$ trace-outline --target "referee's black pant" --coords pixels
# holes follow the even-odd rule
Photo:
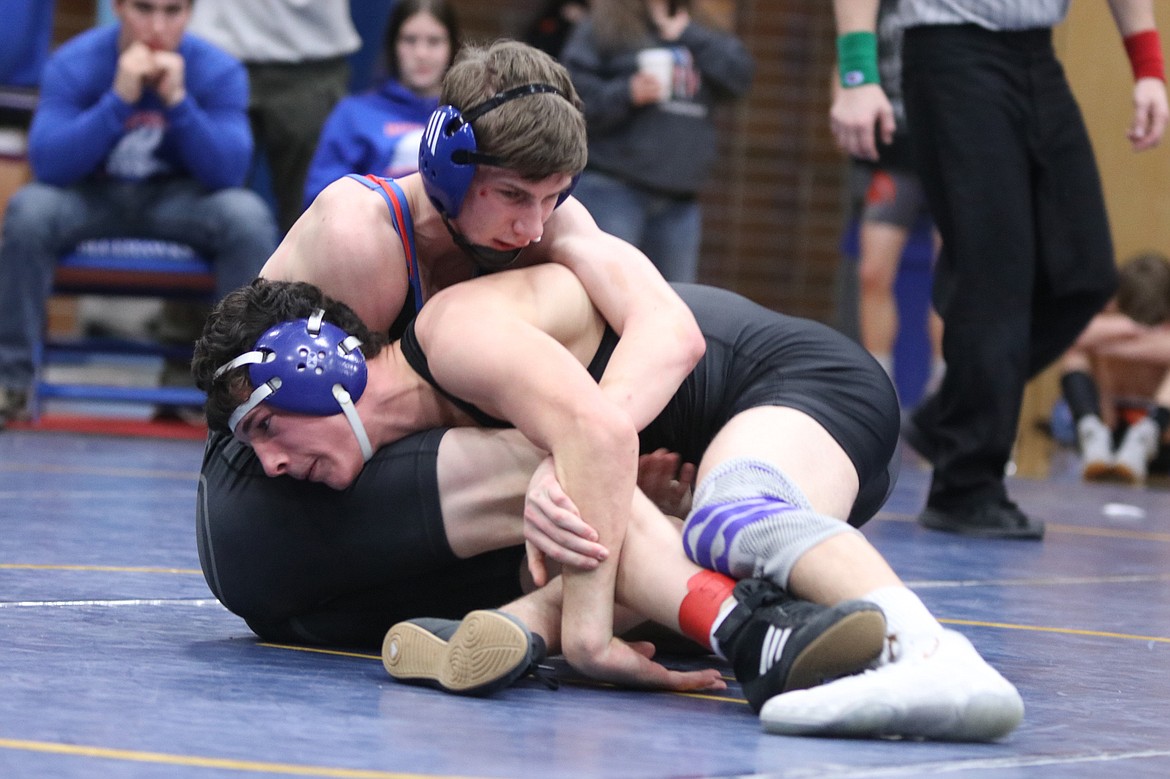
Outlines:
[[[903,85],[916,162],[943,243],[934,281],[934,303],[944,322],[943,351],[948,370],[939,392],[919,409],[915,419],[934,448],[934,475],[928,505],[946,510],[1006,499],[1003,474],[1014,442],[1026,382],[1059,357],[1115,292],[1117,277],[1106,213],[1094,156],[1080,112],[1052,48],[1049,29],[996,33],[973,25],[912,27],[906,31],[903,53]]]

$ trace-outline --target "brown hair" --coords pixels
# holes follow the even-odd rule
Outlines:
[[[1120,281],[1117,297],[1117,304],[1120,311],[1138,323],[1151,326],[1170,320],[1170,259],[1158,252],[1148,252],[1135,256],[1120,267]]]
[[[309,317],[316,309],[325,309],[324,319],[361,340],[361,353],[368,359],[378,354],[388,341],[386,336],[369,330],[357,315],[347,306],[326,296],[316,286],[302,282],[286,282],[257,278],[248,285],[230,293],[214,307],[195,346],[191,369],[196,385],[207,394],[205,411],[209,428],[229,433],[228,420],[231,414],[254,390],[246,366],[236,367],[216,380],[212,378],[218,368],[251,349],[262,334],[272,327],[283,322]]]
[[[502,167],[515,171],[527,179],[538,180],[557,174],[575,175],[584,169],[587,158],[586,130],[581,101],[566,70],[548,54],[526,44],[509,40],[499,40],[488,46],[465,45],[445,77],[440,102],[466,112],[504,90],[530,84],[546,84],[555,87],[562,94],[542,93],[522,96],[505,102],[476,119],[473,124],[478,151],[498,158]]]

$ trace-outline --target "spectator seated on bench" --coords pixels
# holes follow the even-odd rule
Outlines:
[[[35,180],[18,190],[7,204],[0,247],[0,424],[25,412],[36,369],[36,352],[45,330],[47,294],[51,291],[58,259],[86,239],[130,236],[183,243],[211,262],[219,296],[253,279],[276,245],[276,223],[270,208],[256,193],[242,187],[254,147],[247,117],[247,75],[241,63],[210,44],[185,32],[192,0],[183,0],[179,14],[161,13],[161,2],[113,0],[117,23],[91,29],[66,42],[47,59],[41,79],[40,96],[29,132],[28,155]]]

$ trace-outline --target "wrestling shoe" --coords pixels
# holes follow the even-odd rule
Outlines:
[[[734,595],[737,603],[713,635],[720,652],[730,663],[750,705],[756,712],[769,699],[783,692],[802,689],[848,674],[860,672],[879,656],[885,644],[885,619],[880,607],[868,602],[852,600],[829,608],[793,598],[770,581],[759,579],[744,579],[735,584]]]
[[[949,629],[923,647],[910,648],[892,661],[859,675],[833,681],[820,687],[778,695],[764,703],[760,716],[764,731],[787,735],[845,737],[899,737],[954,741],[995,741],[1012,732],[1023,719],[1024,705],[1016,688],[991,667],[963,635]]]
[[[1114,454],[1112,450],[1112,432],[1098,416],[1089,414],[1085,416],[1078,422],[1076,427],[1078,444],[1082,461],[1082,478],[1087,481],[1098,481],[1107,480],[1114,477]]]
[[[1156,456],[1160,441],[1160,433],[1157,423],[1151,417],[1145,417],[1128,428],[1117,450],[1114,467],[1114,472],[1119,480],[1131,484],[1144,484],[1147,478],[1149,461]]]
[[[398,681],[419,683],[462,695],[491,695],[531,672],[552,688],[556,684],[540,671],[538,665],[546,655],[545,643],[541,637],[530,632],[518,618],[497,610],[480,610],[469,613],[462,621],[436,618],[419,618],[397,623],[387,633],[382,644],[382,662],[389,675]]]

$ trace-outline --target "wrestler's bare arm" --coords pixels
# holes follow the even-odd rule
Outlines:
[[[557,479],[613,556],[592,570],[564,570],[564,615],[562,650],[568,660],[581,671],[606,679],[612,667],[625,665],[630,648],[615,641],[612,631],[617,564],[633,499],[638,446],[637,433],[624,411],[608,400],[585,369],[572,336],[574,329],[591,330],[595,340],[601,324],[579,284],[565,270],[547,266],[520,274],[501,274],[466,285],[456,285],[436,295],[421,312],[415,330],[437,382],[450,392],[515,425],[534,445],[552,453]]]
[[[1096,350],[1097,354],[1126,359],[1170,367],[1170,325],[1163,324],[1153,327],[1144,327],[1137,325],[1140,330],[1128,338],[1114,340],[1100,345]]]
[[[705,342],[693,315],[645,255],[629,243],[601,231],[583,206],[570,197],[547,222],[544,242],[536,245],[540,257],[572,269],[596,307],[621,338],[600,385],[608,398],[626,410],[639,430],[656,417],[705,352]]]
[[[342,178],[327,186],[295,224],[262,269],[260,275],[274,280],[303,281],[315,284],[328,295],[349,305],[372,330],[386,332],[402,309],[407,296],[408,282],[403,248],[391,222],[387,205],[380,194],[351,179]]]

